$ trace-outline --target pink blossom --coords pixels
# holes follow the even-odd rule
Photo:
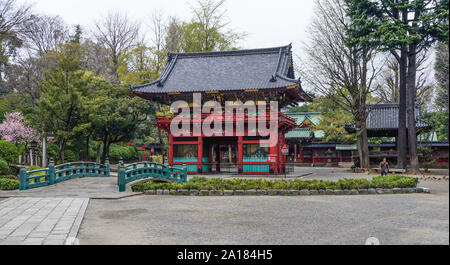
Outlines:
[[[40,138],[37,131],[31,127],[27,126],[27,122],[26,122],[22,113],[18,112],[13,113],[5,114],[5,120],[0,125],[0,137],[7,141],[8,141],[14,144],[26,144],[30,143],[34,141],[38,143],[40,142]]]

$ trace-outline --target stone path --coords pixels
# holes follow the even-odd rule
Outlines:
[[[45,198],[50,197],[75,198],[82,197],[80,198],[103,199],[118,199],[139,194],[131,191],[130,187],[127,187],[127,192],[119,192],[117,181],[117,177],[101,178],[99,177],[95,178],[87,177],[85,178],[73,179],[52,185],[23,191],[16,190],[10,191],[0,191],[0,197],[6,198],[15,197],[32,197]]]
[[[76,244],[76,237],[89,201],[89,198],[12,198],[0,201],[0,245],[42,245],[40,244],[49,245]]]

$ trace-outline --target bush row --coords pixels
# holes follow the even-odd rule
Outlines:
[[[111,160],[118,161],[121,157],[126,161],[134,160],[138,158],[138,154],[134,146],[130,146],[114,145],[114,144],[110,146],[110,150],[109,157]]]
[[[196,177],[185,183],[174,183],[150,181],[141,181],[132,186],[133,191],[140,192],[148,190],[176,190],[180,189],[197,190],[267,190],[271,189],[284,190],[325,190],[329,189],[336,190],[366,189],[373,188],[413,188],[417,186],[418,182],[418,178],[400,176],[395,175],[384,177],[375,177],[371,180],[365,179],[341,179],[336,182],[323,180],[276,180],[254,179],[223,179],[219,178],[209,179]]]
[[[9,177],[0,177],[0,190],[14,190],[19,189],[19,180],[15,179],[12,178],[8,176]]]
[[[8,163],[4,159],[0,157],[0,175],[6,175],[8,172],[9,168]]]

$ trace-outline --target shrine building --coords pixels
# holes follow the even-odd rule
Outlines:
[[[277,174],[284,173],[286,169],[286,156],[289,150],[285,143],[285,134],[298,127],[296,120],[280,112],[283,108],[294,105],[299,102],[311,102],[313,97],[303,90],[300,79],[296,79],[293,66],[292,47],[288,46],[258,49],[191,53],[169,53],[167,64],[160,77],[152,83],[130,87],[134,94],[142,98],[163,104],[170,105],[177,101],[185,101],[191,110],[187,114],[182,111],[156,117],[156,126],[167,132],[169,137],[168,162],[170,166],[187,164],[188,174],[230,172],[246,174]],[[278,110],[277,139],[276,144],[269,147],[261,144],[262,141],[267,141],[268,137],[250,128],[249,124],[261,119],[259,110],[244,108],[240,114],[237,110],[228,115],[223,111],[220,115],[222,120],[220,130],[215,130],[212,135],[206,135],[202,132],[199,136],[194,133],[209,118],[218,113],[201,113],[196,120],[194,94],[201,94],[201,106],[212,101],[218,102],[223,108],[227,102],[257,102],[259,107],[264,101],[268,107],[271,101],[278,101]],[[172,131],[171,124],[173,120],[181,115],[191,123],[189,129],[180,136]],[[233,129],[232,135],[224,133],[228,125],[235,129],[241,121],[244,125],[242,134]],[[270,112],[267,108],[264,123],[269,127],[271,120]]]

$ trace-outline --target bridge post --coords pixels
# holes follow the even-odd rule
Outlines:
[[[22,190],[26,190],[27,188],[27,184],[26,175],[27,175],[24,162],[23,161],[21,167],[20,165],[19,180],[19,189]]]
[[[123,158],[121,157],[120,156],[118,167],[118,176],[119,174],[119,173],[124,164],[123,162]],[[119,177],[117,183],[119,186]]]
[[[81,176],[79,177],[83,178],[86,177],[87,174],[86,173],[85,163],[83,162],[81,162],[80,165],[80,170]]]
[[[125,180],[125,170],[123,162],[123,159],[121,158],[119,163],[118,170],[118,180],[119,192],[124,192],[126,191]]]
[[[56,179],[56,175],[55,168],[54,159],[52,158],[51,157],[49,163],[48,167],[49,181],[49,185],[51,185],[55,184]]]
[[[187,165],[185,164],[183,164],[183,173],[182,180],[183,182],[187,182]]]
[[[105,175],[106,177],[110,177],[110,166],[109,157],[106,157],[105,162],[105,168],[106,166]]]

